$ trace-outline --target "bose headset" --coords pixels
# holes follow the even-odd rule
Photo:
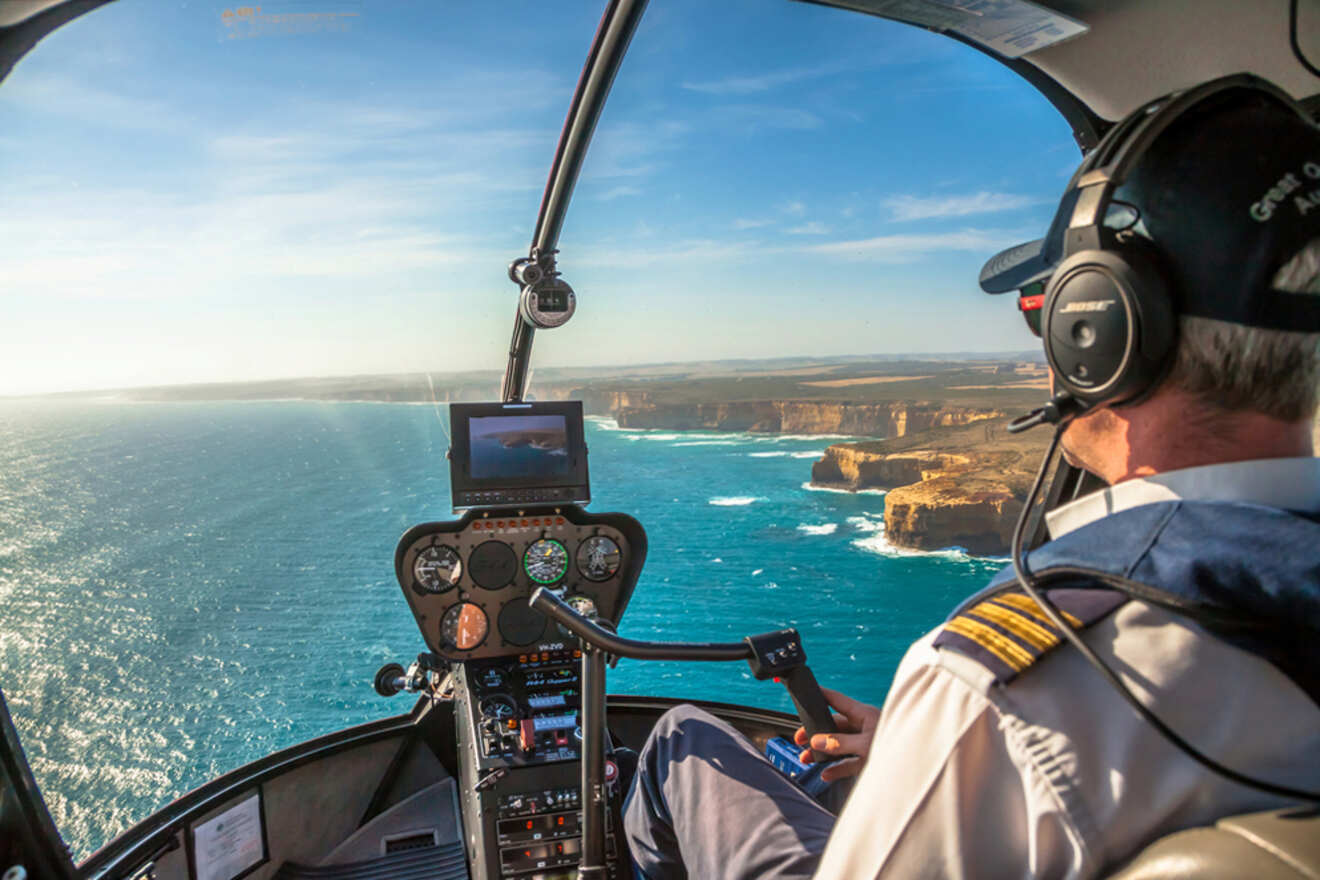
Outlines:
[[[1115,193],[1165,130],[1206,100],[1230,90],[1249,89],[1260,93],[1312,124],[1303,110],[1283,91],[1256,76],[1242,74],[1226,77],[1147,103],[1111,129],[1076,171],[1059,205],[1067,224],[1063,231],[1063,259],[1048,281],[1042,311],[1041,341],[1054,377],[1054,397],[1043,407],[1013,421],[1008,430],[1015,433],[1046,422],[1052,423],[1100,404],[1120,405],[1137,402],[1153,391],[1172,365],[1177,339],[1177,318],[1171,284],[1155,245],[1133,228],[1138,219],[1122,229],[1106,223],[1116,202]]]
[[[1134,403],[1151,394],[1173,363],[1177,339],[1177,318],[1172,287],[1155,245],[1131,227],[1106,225],[1115,192],[1163,132],[1203,101],[1230,89],[1255,89],[1314,124],[1286,93],[1255,76],[1243,74],[1219,79],[1146,104],[1112,129],[1082,163],[1061,200],[1059,216],[1068,218],[1063,234],[1063,259],[1046,284],[1041,337],[1054,378],[1054,395],[1047,405],[1013,421],[1007,429],[1015,433],[1046,422],[1059,424],[1018,519],[1012,540],[1012,562],[1019,587],[1041,607],[1061,634],[1106,679],[1132,708],[1179,750],[1209,770],[1232,781],[1273,795],[1318,802],[1320,794],[1258,780],[1219,764],[1185,741],[1138,699],[1118,675],[1081,638],[1041,591],[1047,583],[1076,586],[1080,582],[1091,581],[1204,622],[1225,618],[1226,609],[1196,604],[1145,584],[1090,568],[1053,569],[1038,577],[1028,569],[1024,543],[1027,524],[1059,445],[1066,419],[1095,406]]]

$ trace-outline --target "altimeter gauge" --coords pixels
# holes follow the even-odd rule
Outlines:
[[[598,582],[608,580],[618,572],[621,561],[621,550],[618,544],[609,537],[598,535],[587,539],[579,545],[576,556],[577,567],[582,576],[589,580]]]
[[[532,581],[538,584],[553,584],[561,580],[567,571],[568,563],[568,555],[565,546],[557,540],[544,538],[533,542],[524,553],[523,561],[524,569]]]
[[[419,552],[413,566],[414,588],[417,592],[425,594],[437,594],[446,592],[458,584],[462,574],[462,562],[456,551],[446,545],[435,545],[426,548]]]

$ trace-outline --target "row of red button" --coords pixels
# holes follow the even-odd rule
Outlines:
[[[503,529],[507,526],[513,528],[520,527],[539,527],[543,524],[547,526],[554,525],[564,525],[567,521],[562,517],[553,518],[547,517],[543,519],[539,518],[516,520],[477,521],[472,524],[473,530],[489,530],[498,528]]]

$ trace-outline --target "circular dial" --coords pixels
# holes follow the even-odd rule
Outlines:
[[[566,597],[564,601],[577,612],[588,619],[594,620],[598,614],[594,600],[589,597],[581,595],[571,595]],[[566,636],[576,638],[576,635],[562,624],[557,624],[557,628]]]
[[[524,568],[530,579],[538,584],[550,584],[558,582],[568,570],[568,554],[563,544],[556,540],[543,538],[531,544],[524,553],[523,562]]]
[[[512,699],[503,695],[497,695],[483,699],[480,703],[480,710],[483,717],[495,719],[506,719],[512,717],[516,711],[516,707]]]
[[[488,635],[489,623],[485,612],[477,605],[467,602],[462,602],[450,607],[443,616],[440,625],[440,638],[446,648],[464,651],[475,649],[483,643]]]
[[[488,590],[495,590],[503,588],[513,580],[517,570],[517,558],[513,549],[502,541],[492,540],[483,543],[474,549],[468,557],[469,575],[478,586]]]
[[[621,550],[618,544],[609,537],[598,535],[587,539],[579,545],[576,556],[577,566],[582,576],[592,581],[603,581],[612,577],[618,572],[621,561]]]
[[[414,589],[421,593],[439,594],[450,590],[459,582],[462,572],[462,562],[456,551],[446,545],[435,545],[426,548],[419,552],[413,565]]]
[[[483,689],[492,690],[496,690],[507,686],[507,677],[503,671],[497,667],[487,667],[478,674],[477,679],[478,683]]]
[[[575,595],[566,598],[565,602],[581,615],[590,619],[595,617],[597,613],[597,609],[594,600],[589,597],[580,595]]]
[[[497,625],[499,633],[507,643],[520,646],[529,645],[541,638],[547,624],[547,618],[539,612],[530,607],[525,597],[519,597],[505,604],[499,613]]]

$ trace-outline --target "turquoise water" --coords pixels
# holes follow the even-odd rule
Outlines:
[[[166,404],[0,403],[0,679],[28,755],[58,825],[79,858],[178,795],[229,769],[319,734],[409,709],[407,698],[381,699],[370,688],[381,663],[412,658],[424,647],[393,577],[393,547],[405,527],[448,516],[447,429],[441,414],[427,406],[301,402]],[[903,650],[1002,564],[952,551],[927,554],[896,551],[883,540],[883,496],[807,490],[811,461],[835,438],[623,431],[607,420],[593,420],[587,429],[595,511],[624,511],[637,517],[649,532],[651,553],[620,632],[640,638],[727,640],[791,624],[800,629],[818,679],[870,702],[881,702]],[[788,709],[788,700],[776,685],[754,682],[743,666],[624,663],[611,673],[610,691],[709,698]]]

